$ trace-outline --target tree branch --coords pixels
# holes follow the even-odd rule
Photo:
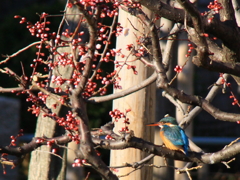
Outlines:
[[[173,51],[173,45],[176,40],[177,40],[176,35],[177,32],[180,32],[181,28],[180,29],[181,25],[180,23],[175,23],[175,24],[171,30],[169,34],[170,34],[169,38],[171,38],[167,40],[166,46],[164,50],[163,57],[163,63],[165,67],[166,70],[170,69],[169,68],[169,66],[171,58]]]
[[[215,17],[210,24],[208,21],[208,17],[203,15],[202,19],[203,27],[205,32],[211,34],[216,37],[220,39],[226,44],[229,46],[227,47],[234,49],[235,52],[239,50],[239,46],[240,38],[239,33],[237,29],[231,26],[229,26]],[[193,22],[189,14],[185,15],[185,11],[182,9],[178,9],[174,7],[174,2],[172,1],[171,0],[169,4],[165,3],[161,0],[138,0],[137,2],[141,3],[142,5],[146,7],[154,13],[158,14],[161,17],[163,17],[172,21],[177,22],[184,24],[185,17],[186,17],[186,22],[188,26],[193,27]],[[216,29],[217,26],[217,31]]]
[[[125,133],[122,139],[116,140],[106,140],[94,137],[92,138],[95,145],[99,148],[115,150],[130,148],[135,148],[148,153],[152,154],[147,159],[142,159],[143,163],[147,162],[151,157],[152,159],[153,154],[155,155],[166,157],[172,159],[190,162],[202,163],[209,164],[213,164],[220,163],[231,158],[240,153],[240,142],[234,143],[227,146],[221,150],[213,153],[201,153],[189,152],[189,157],[179,151],[174,151],[169,149],[162,146],[156,145],[152,143],[136,137],[131,134],[133,133]],[[0,153],[5,153],[19,157],[28,153],[43,145],[47,145],[47,142],[52,142],[52,145],[63,145],[70,142],[72,140],[68,136],[64,135],[59,137],[51,138],[35,137],[31,142],[20,147],[0,147]]]
[[[213,86],[207,95],[205,99],[210,102],[212,101],[222,87],[221,83],[224,78],[225,82],[226,80],[229,76],[230,75],[225,74],[221,77],[219,77],[219,79],[217,81]],[[196,107],[190,111],[188,115],[183,118],[179,124],[179,126],[183,128],[184,130],[202,110],[202,108],[198,106]]]
[[[31,142],[28,143],[23,145],[24,146],[16,147],[7,146],[5,147],[0,147],[0,153],[6,153],[10,155],[13,155],[19,157],[26,154],[31,152],[38,148],[39,147],[43,145],[47,145],[48,142],[51,142],[51,145],[55,144],[56,145],[64,145],[67,143],[71,142],[71,140],[68,136],[64,135],[65,136],[61,136],[52,138],[38,137],[34,137]]]
[[[232,122],[236,122],[240,120],[240,118],[239,114],[233,113],[224,112],[220,110],[213,106],[210,102],[205,99],[204,99],[201,97],[192,95],[188,95],[181,91],[177,89],[170,87],[166,87],[166,84],[159,84],[159,87],[163,89],[169,94],[175,98],[179,99],[182,103],[186,103],[192,105],[200,106],[201,107],[215,118],[219,120]]]
[[[32,43],[25,47],[19,50],[13,54],[9,56],[7,54],[7,58],[4,60],[0,61],[0,65],[4,63],[8,63],[6,62],[8,61],[12,58],[16,56],[25,51],[33,46],[43,43],[41,41],[37,41],[37,42]]]
[[[192,61],[196,66],[201,67],[202,67],[211,71],[213,71],[231,74],[234,75],[239,76],[240,68],[240,63],[234,63],[225,60],[225,56],[223,52],[223,49],[218,46],[213,42],[209,40],[209,37],[207,41],[207,42],[209,49],[209,51],[205,57],[201,56],[198,55],[194,56]],[[196,39],[197,32],[192,28],[189,31],[190,39],[198,48],[196,49],[199,55],[201,53],[200,50],[201,44],[197,37]]]
[[[239,142],[231,145],[232,146],[228,146],[221,150],[213,153],[201,153],[189,152],[189,156],[188,157],[186,156],[182,153],[177,151],[173,151],[166,148],[162,146],[154,145],[153,143],[145,141],[145,140],[132,136],[131,137],[131,133],[125,135],[124,139],[120,140],[105,140],[101,139],[93,138],[93,142],[99,147],[106,149],[116,150],[130,148],[135,148],[148,153],[153,154],[160,156],[166,157],[172,159],[190,162],[200,163],[211,164],[221,163],[221,162],[229,159],[240,153],[240,144]]]
[[[82,4],[75,0],[74,3],[78,8],[83,15],[86,20],[89,33],[90,37],[89,38],[87,58],[85,60],[85,64],[80,83],[72,93],[71,97],[73,109],[72,111],[76,114],[76,117],[80,119],[79,128],[81,136],[80,145],[78,153],[91,164],[94,169],[105,179],[115,180],[118,179],[116,175],[111,172],[110,170],[97,154],[93,146],[93,143],[91,137],[89,126],[89,121],[86,108],[86,104],[82,96],[82,93],[90,75],[92,69],[92,65],[94,58],[95,49],[97,33],[97,23],[99,18],[100,12],[100,7],[97,6],[93,15],[94,16],[90,16]]]
[[[88,99],[88,101],[94,103],[98,103],[111,100],[127,96],[128,95],[144,88],[152,83],[156,81],[157,77],[157,74],[155,73],[153,73],[149,78],[143,81],[139,84],[135,86],[129,88],[125,90],[121,91],[117,93],[112,94],[104,96],[96,97],[92,97]]]
[[[174,151],[162,146],[156,145],[150,142],[144,140],[140,138],[135,137],[132,132],[126,133],[121,134],[121,138],[110,140],[101,139],[101,138],[92,137],[93,142],[96,147],[99,148],[115,150],[131,148],[135,148],[150,154],[149,156],[143,159],[137,163],[131,165],[131,167],[135,168],[140,166],[147,162],[155,155],[165,157],[172,159],[190,162],[209,164],[216,164],[228,160],[233,157],[240,153],[240,142],[236,142],[239,138],[235,141],[226,146],[221,150],[216,152],[210,153],[203,153],[189,152],[189,155],[187,156],[180,151]],[[63,145],[70,142],[71,138],[66,135],[53,138],[38,137],[34,138],[31,142],[20,147],[10,147],[8,146],[4,147],[0,147],[0,153],[5,153],[19,157],[20,157],[32,151],[41,146],[49,144],[51,141],[51,146],[56,145],[56,146]],[[107,125],[106,123],[106,129],[104,129],[108,131],[114,127]],[[79,155],[77,151],[75,151],[77,157]],[[99,166],[103,166],[100,163]]]
[[[156,32],[155,26],[151,26],[151,23],[141,10],[137,9],[138,8],[134,9],[128,8],[130,9],[126,9],[133,15],[137,17],[146,23],[152,29],[150,29],[152,33],[151,33],[152,46],[153,52],[153,60],[156,61],[155,66],[155,70],[156,70],[158,74],[157,83],[157,87],[162,89],[164,90],[174,98],[178,99],[179,100],[183,103],[185,103],[202,107],[202,108],[214,117],[219,120],[225,121],[236,122],[240,120],[240,118],[239,114],[233,113],[229,113],[221,111],[208,102],[208,101],[201,97],[192,95],[188,95],[184,93],[184,92],[172,87],[168,83],[168,79],[166,74],[166,70],[164,68],[162,63],[162,59],[158,57],[160,57],[160,50],[159,43],[155,43],[157,38],[154,34],[153,32],[157,33]],[[186,4],[184,0],[179,0],[187,11],[193,16],[190,17],[197,21],[194,25],[198,32],[196,33],[200,46],[197,51],[198,51],[198,55],[199,59],[204,59],[208,57],[208,51],[207,42],[205,38],[202,34],[204,32],[203,27],[201,24],[201,17],[200,19],[199,14],[196,10],[188,1]]]

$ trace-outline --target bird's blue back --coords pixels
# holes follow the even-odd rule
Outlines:
[[[163,133],[166,139],[167,138],[173,145],[178,146],[182,146],[185,153],[187,156],[189,143],[188,140],[188,138],[185,133],[184,130],[177,125],[172,126],[164,125],[163,126],[160,131],[163,131]]]

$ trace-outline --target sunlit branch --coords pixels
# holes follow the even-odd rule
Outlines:
[[[213,86],[207,95],[205,99],[210,102],[214,99],[218,92],[223,88],[221,83],[222,83],[223,78],[224,78],[226,81],[229,76],[230,75],[224,74],[223,77],[220,77],[219,78]],[[193,120],[202,110],[202,108],[198,106],[193,109],[180,121],[179,126],[181,126],[184,130]]]
[[[16,92],[20,92],[24,90],[24,88],[23,87],[19,87],[7,88],[0,87],[0,92],[3,93],[7,93]]]
[[[113,149],[111,150],[117,149],[115,150],[130,148],[135,148],[151,154],[162,156],[173,159],[178,160],[190,162],[202,163],[209,164],[214,164],[219,163],[235,156],[235,155],[240,153],[240,144],[239,142],[225,148],[219,151],[212,153],[201,153],[189,152],[189,156],[187,158],[183,153],[176,151],[172,151],[164,147],[155,145],[152,143],[145,141],[144,140],[130,135],[131,134],[126,134],[125,141],[119,140],[104,140],[93,138],[93,142],[99,147],[106,149]]]
[[[31,44],[21,49],[15,53],[9,56],[10,55],[5,55],[8,57],[4,60],[0,61],[0,65],[7,62],[8,61],[12,58],[15,57],[21,53],[25,51],[33,46],[40,44],[41,44],[41,41],[36,42],[32,43]]]
[[[183,117],[185,114],[185,112],[183,108],[180,103],[176,101],[173,97],[166,93],[166,91],[163,91],[162,94],[162,96],[166,98],[177,107],[178,111],[180,111]]]
[[[176,43],[177,37],[176,39],[177,35],[177,32],[180,32],[181,28],[180,29],[181,25],[180,23],[175,23],[169,34],[173,34],[167,38],[171,38],[167,40],[166,46],[164,50],[163,57],[163,63],[165,67],[166,71],[167,70],[169,69],[169,65],[172,57],[173,51],[173,45],[175,41]]]
[[[149,78],[143,81],[139,84],[135,86],[129,88],[125,90],[112,94],[104,96],[94,97],[89,98],[88,101],[95,103],[98,103],[111,100],[123,97],[135,92],[144,88],[152,83],[156,81],[157,77],[157,74],[155,73],[153,73]]]

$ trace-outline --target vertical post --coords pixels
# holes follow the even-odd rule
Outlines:
[[[113,109],[119,109],[120,111],[124,111],[128,109],[132,109],[127,115],[130,121],[129,129],[134,131],[134,135],[149,141],[153,141],[153,131],[148,130],[145,124],[155,121],[155,97],[156,91],[155,84],[153,84],[137,92],[120,99],[114,100],[113,105]],[[137,47],[136,38],[142,34],[140,33],[146,33],[147,27],[143,28],[143,26],[138,19],[125,12],[120,9],[119,16],[119,21],[123,27],[129,29],[129,35],[127,36],[122,35],[117,38],[117,45],[116,49],[122,49],[122,54],[127,54],[130,52],[126,50],[126,45],[133,44]],[[131,69],[123,68],[119,75],[121,78],[121,83],[122,89],[126,89],[133,86],[138,84],[151,75],[152,71],[139,61],[135,61],[130,63],[131,65],[135,65],[138,72],[136,76]],[[130,163],[137,162],[144,158],[147,154],[139,150],[133,149],[128,149],[124,150],[111,150],[111,166],[118,165],[122,165],[126,162]],[[120,179],[122,180],[130,180],[134,179],[141,180],[145,180],[152,176],[152,168],[143,168],[139,170],[132,173],[128,176]],[[118,175],[123,175],[128,173],[134,169],[131,168],[121,168],[117,174]],[[116,123],[114,131],[117,132],[125,125],[120,121]],[[144,12],[150,16],[151,12],[143,8]],[[123,61],[124,59],[120,57],[116,59],[119,61]],[[134,59],[131,55],[128,59],[130,61]],[[116,90],[117,92],[121,90]],[[132,24],[134,27],[133,29]],[[135,37],[134,32],[136,35]]]

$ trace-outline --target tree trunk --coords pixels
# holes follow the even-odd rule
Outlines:
[[[126,97],[120,99],[114,100],[113,105],[113,109],[119,109],[120,111],[124,111],[128,109],[132,109],[127,115],[130,121],[129,129],[134,131],[134,135],[149,141],[153,142],[154,131],[147,127],[146,128],[146,124],[155,121],[155,97],[156,91],[155,84],[152,85]],[[130,44],[134,44],[135,47],[137,47],[136,41],[136,37],[140,36],[140,32],[146,34],[141,23],[136,18],[121,10],[120,9],[119,16],[119,21],[124,28],[129,28],[129,35],[126,36],[122,35],[118,37],[117,41],[117,45],[116,49],[122,49],[123,54],[127,55],[131,52],[126,51],[126,45]],[[120,75],[121,79],[120,84],[123,90],[138,84],[148,77],[149,77],[152,71],[139,61],[135,61],[133,62],[126,62],[136,66],[136,70],[138,71],[138,75],[134,75],[132,69],[128,69],[125,67],[120,71]],[[127,162],[130,163],[137,162],[147,156],[147,154],[135,149],[128,149],[124,150],[111,150],[111,166],[118,165],[122,165]],[[152,176],[152,168],[141,168],[143,169],[133,172],[129,176],[121,178],[121,180],[130,180],[134,179],[141,180],[145,180]],[[123,175],[128,173],[134,169],[131,168],[121,168],[117,174],[118,175]],[[124,125],[122,121],[117,121],[114,131],[118,132]],[[118,57],[117,60],[122,62],[127,57],[123,58]],[[131,56],[127,59],[130,61],[136,59]],[[147,13],[150,18],[150,12],[145,11],[145,7],[143,11]],[[138,31],[134,30],[131,26],[133,25]],[[132,34],[136,32],[136,36]],[[128,19],[131,21],[131,25]],[[145,31],[148,29],[146,27]]]

